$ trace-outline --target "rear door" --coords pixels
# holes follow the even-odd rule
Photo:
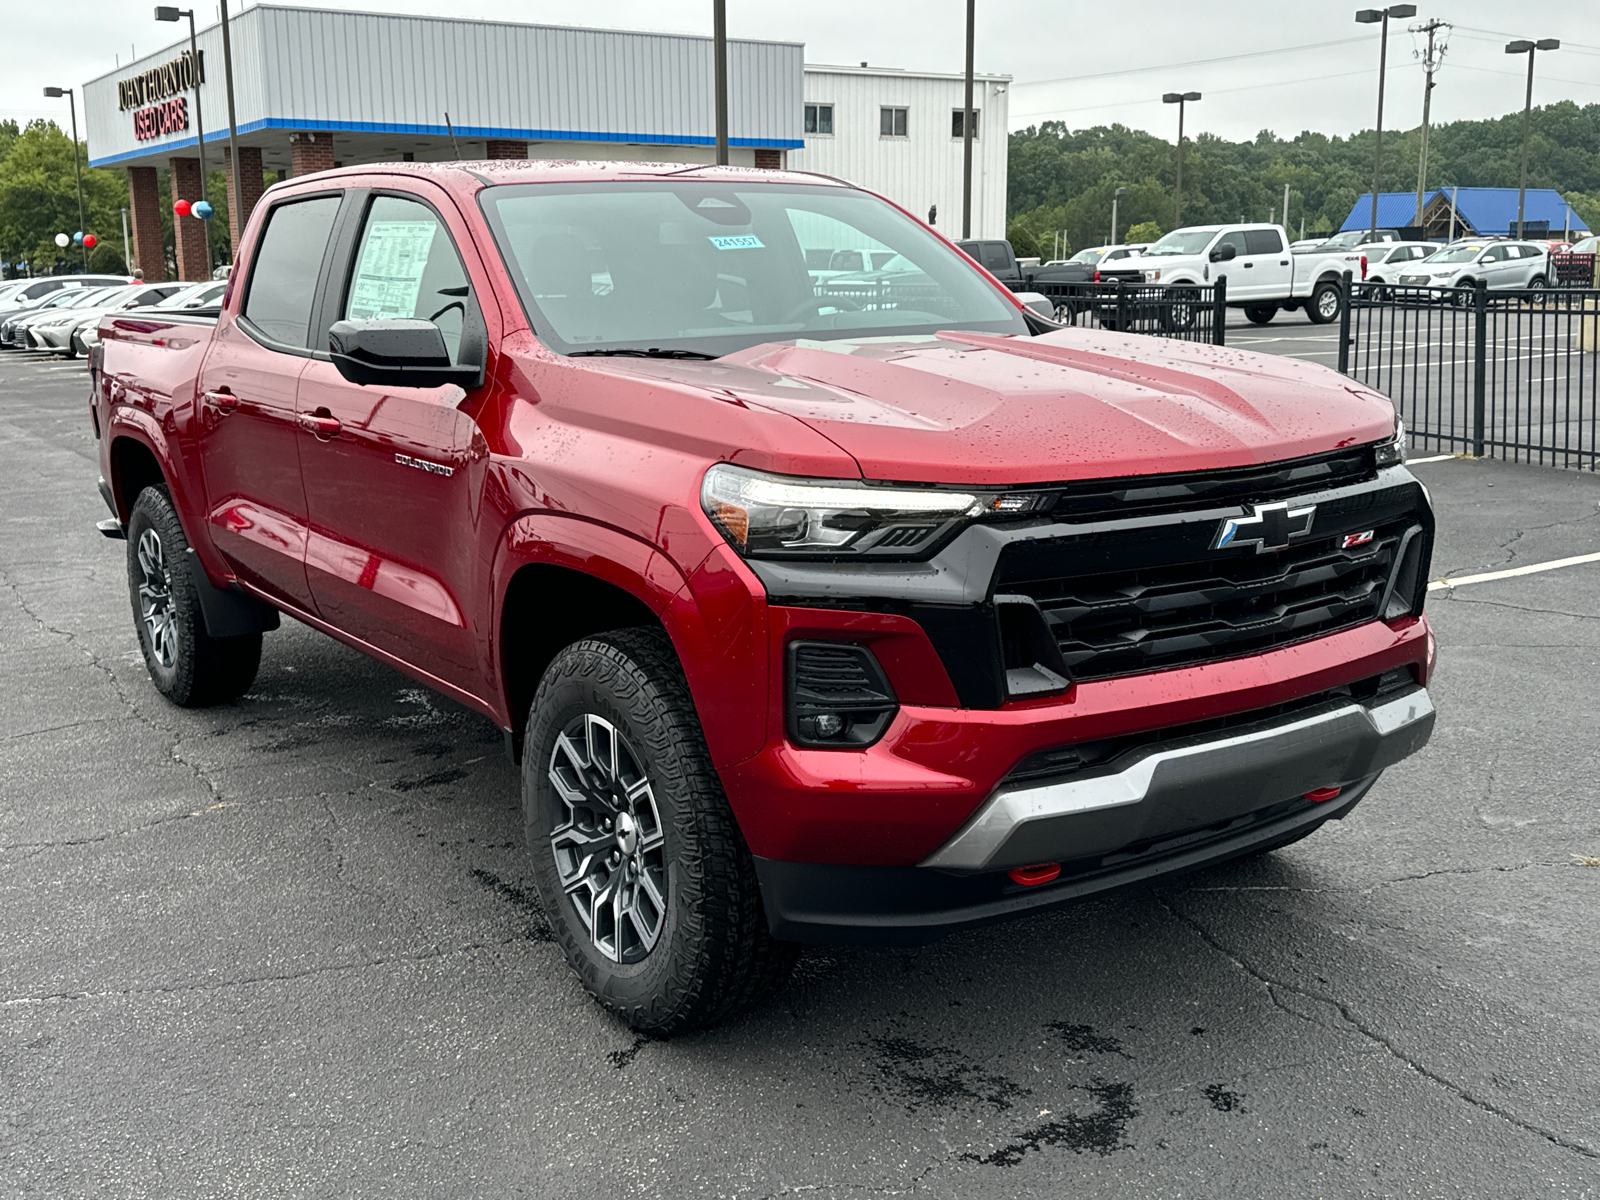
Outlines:
[[[344,196],[340,191],[282,200],[268,213],[237,308],[224,307],[199,378],[199,452],[206,493],[207,522],[212,540],[240,578],[280,601],[304,610],[314,610],[305,570],[307,512],[301,472],[295,395],[300,374],[310,360],[312,314],[330,242]]]
[[[321,615],[342,629],[432,675],[474,693],[483,674],[478,651],[487,642],[474,598],[486,594],[477,530],[488,460],[488,444],[467,411],[482,392],[453,385],[419,388],[353,384],[320,353],[299,379],[300,451],[310,517],[307,563],[309,581]],[[416,193],[371,192],[341,235],[340,266],[331,281],[321,320],[323,330],[335,320],[421,317],[439,326],[454,361],[483,362],[488,338],[479,296],[489,296],[487,277],[472,248],[470,234],[444,193],[427,190]]]
[[[1286,299],[1290,294],[1292,282],[1291,256],[1279,230],[1269,228],[1247,230],[1244,235],[1247,249],[1246,267],[1250,276],[1249,284],[1255,296],[1265,299]],[[1230,277],[1230,290],[1234,279]]]

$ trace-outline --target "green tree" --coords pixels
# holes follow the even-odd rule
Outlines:
[[[55,234],[77,232],[80,228],[71,139],[52,122],[36,120],[12,137],[0,126],[0,146],[5,149],[0,161],[0,246],[9,254],[33,261],[35,272],[82,269],[83,253],[75,246],[62,251],[54,243]],[[106,249],[102,262],[113,252],[120,263],[121,231],[120,209],[127,204],[126,178],[122,172],[82,167],[86,233],[94,233]],[[77,148],[81,163],[86,157],[86,149],[81,143]]]
[[[1131,227],[1127,232],[1126,239],[1128,243],[1151,243],[1159,239],[1163,232],[1162,227],[1155,221],[1145,221]]]

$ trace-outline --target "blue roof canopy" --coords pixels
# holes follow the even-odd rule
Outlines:
[[[1447,204],[1454,189],[1458,216],[1480,235],[1509,234],[1516,222],[1518,190],[1514,188],[1462,188],[1429,189],[1424,195],[1424,208],[1442,193]],[[1567,230],[1589,232],[1586,224],[1555,189],[1530,189],[1525,194],[1524,217],[1525,222],[1548,221],[1551,233]],[[1391,192],[1378,195],[1378,227],[1405,227],[1415,224],[1416,200],[1414,192]],[[1370,223],[1371,192],[1356,201],[1341,227],[1341,231],[1368,228]]]

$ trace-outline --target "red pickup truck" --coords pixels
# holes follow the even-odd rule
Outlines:
[[[707,1024],[778,986],[804,941],[910,942],[1291,842],[1351,810],[1382,772],[1430,736],[1433,640],[1422,609],[1434,530],[1427,494],[1404,466],[1404,435],[1384,397],[1317,366],[1212,347],[1052,326],[923,224],[881,198],[831,179],[787,172],[629,163],[496,163],[350,167],[273,186],[252,216],[220,313],[108,316],[90,368],[108,536],[124,538],[137,634],[155,687],[180,706],[229,701],[246,691],[281,612],[373,655],[495,721],[520,765],[531,871],[564,952],[594,998],[642,1030]],[[838,250],[875,251],[870,279],[827,270]]]

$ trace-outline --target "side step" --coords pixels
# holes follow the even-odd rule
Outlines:
[[[108,517],[96,523],[96,528],[106,538],[116,540],[126,540],[126,532],[116,517]]]

